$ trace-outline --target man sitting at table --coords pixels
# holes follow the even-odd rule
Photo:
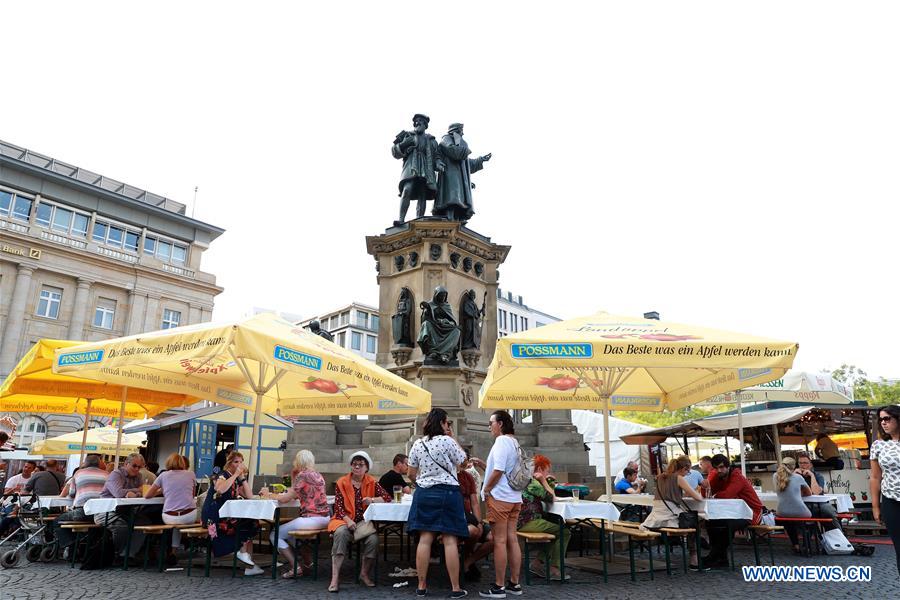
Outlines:
[[[33,492],[39,496],[55,496],[60,494],[65,484],[65,474],[60,471],[58,463],[55,459],[48,459],[45,463],[45,470],[37,472],[33,475],[25,486],[25,492]]]
[[[404,454],[396,454],[393,459],[393,468],[379,478],[379,483],[383,489],[389,493],[393,493],[394,486],[400,486],[405,494],[409,494],[411,490],[410,485],[403,477],[408,471],[408,456]]]
[[[614,481],[614,485],[625,479],[625,470],[630,469],[637,473],[639,472],[639,464],[635,461],[629,461],[624,469],[618,473],[615,477]]]
[[[812,495],[817,495],[826,494],[824,476],[813,469],[813,463],[808,454],[802,453],[797,456],[797,468],[795,472],[803,477],[810,489]],[[805,502],[814,518],[830,518],[832,522],[831,526],[825,527],[826,530],[837,528],[841,528],[840,520],[837,517],[837,512],[830,502]]]
[[[710,493],[717,499],[741,499],[752,509],[752,519],[719,519],[707,521],[707,528],[710,540],[710,552],[703,560],[703,564],[710,567],[728,567],[727,550],[732,541],[729,535],[729,523],[732,536],[734,531],[745,528],[749,524],[758,524],[762,513],[763,505],[749,481],[737,466],[731,466],[727,457],[721,454],[716,454],[711,458],[712,470],[709,476],[709,483]]]
[[[645,482],[639,481],[637,470],[630,467],[626,467],[623,472],[623,479],[615,484],[615,492],[621,494],[632,494],[639,493],[644,489]]]
[[[135,557],[142,545],[145,537],[142,532],[133,532],[131,541],[129,557],[124,557],[129,528],[129,510],[135,510],[134,525],[145,525],[150,524],[150,519],[134,507],[119,507],[116,511],[94,514],[94,524],[104,525],[111,533],[118,556],[125,559]],[[128,455],[123,465],[110,473],[100,494],[100,498],[142,498],[142,484],[140,474],[141,469],[146,465],[144,459],[138,452]]]
[[[88,500],[99,497],[108,477],[106,470],[100,455],[96,454],[88,454],[81,467],[76,470],[68,484],[68,489],[64,495],[74,499],[71,510],[61,514],[55,523],[54,532],[60,548],[69,551],[69,547],[74,541],[74,535],[69,529],[60,529],[60,525],[67,522],[92,522],[93,518],[85,514],[83,507]]]

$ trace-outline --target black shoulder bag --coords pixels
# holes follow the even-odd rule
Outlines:
[[[690,509],[682,502],[684,506],[684,511],[680,513],[676,513],[660,493],[660,498],[673,515],[677,515],[679,529],[699,529],[699,512]]]

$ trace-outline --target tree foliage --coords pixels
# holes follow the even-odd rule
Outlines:
[[[877,381],[870,380],[866,372],[854,365],[842,364],[839,368],[832,370],[831,375],[837,380],[852,388],[856,400],[866,401],[869,405],[878,406],[889,404],[900,404],[900,381],[889,381],[881,379]]]

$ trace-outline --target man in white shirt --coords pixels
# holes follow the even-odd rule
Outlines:
[[[5,494],[24,491],[25,485],[31,477],[37,466],[36,462],[32,460],[27,460],[24,465],[21,473],[12,477],[7,480],[4,491]]]

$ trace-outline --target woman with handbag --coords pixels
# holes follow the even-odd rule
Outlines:
[[[248,472],[241,453],[232,451],[228,456],[223,471],[215,469],[210,477],[210,485],[202,510],[202,523],[209,528],[213,555],[219,557],[236,551],[238,559],[250,566],[245,569],[245,575],[258,575],[264,571],[252,561],[253,540],[258,530],[257,520],[218,517],[222,505],[229,500],[241,498],[252,498],[252,491],[245,477]]]
[[[641,525],[641,529],[657,529],[665,527],[699,529],[699,520],[697,512],[689,509],[684,502],[685,495],[701,502],[702,497],[690,484],[685,477],[691,468],[691,460],[685,456],[680,456],[669,462],[666,472],[658,476],[652,511]],[[689,566],[691,570],[699,571],[697,551],[694,536],[687,536],[690,556]],[[709,570],[705,565],[703,570]]]
[[[418,577],[417,596],[427,596],[427,575],[432,544],[438,534],[442,535],[446,565],[452,588],[450,598],[463,598],[468,593],[459,586],[459,555],[456,540],[468,537],[468,528],[457,474],[458,466],[466,460],[466,454],[452,436],[452,425],[445,410],[434,407],[425,418],[423,436],[413,444],[409,454],[409,475],[416,485],[407,523],[407,530],[411,533],[418,533],[419,537],[416,553],[416,565]]]
[[[376,587],[370,576],[378,545],[377,532],[373,523],[364,520],[363,515],[367,506],[372,503],[391,502],[391,497],[373,477],[368,474],[372,464],[370,456],[365,451],[357,451],[350,456],[351,472],[336,481],[334,513],[327,527],[333,538],[332,551],[332,576],[328,591],[334,593],[339,591],[339,581],[340,569],[351,542],[363,542],[361,571],[359,578],[367,587]]]

